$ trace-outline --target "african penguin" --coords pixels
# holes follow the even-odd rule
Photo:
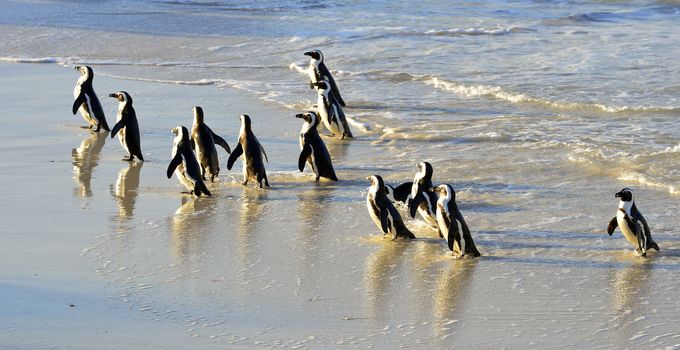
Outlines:
[[[414,218],[417,210],[427,223],[434,227],[437,227],[436,211],[435,204],[437,201],[437,196],[431,189],[433,188],[432,181],[433,168],[429,162],[421,162],[417,164],[418,172],[415,174],[407,204],[410,216]]]
[[[104,112],[99,100],[94,90],[92,85],[94,74],[92,68],[88,66],[76,66],[75,69],[79,71],[81,75],[76,84],[74,91],[74,97],[75,99],[72,107],[72,111],[74,115],[79,111],[85,121],[89,124],[88,128],[91,129],[95,127],[94,131],[97,132],[102,128],[106,131],[110,131],[109,127],[106,121]]]
[[[620,198],[618,210],[615,217],[609,223],[607,231],[610,237],[618,225],[624,236],[635,248],[636,253],[644,257],[648,249],[652,248],[659,251],[659,246],[653,241],[649,227],[647,222],[642,214],[638,209],[634,201],[632,190],[626,187],[614,195],[615,197]]]
[[[387,197],[385,193],[383,178],[377,175],[373,175],[366,178],[371,182],[366,199],[368,212],[376,225],[384,235],[390,234],[393,240],[400,236],[411,239],[415,238],[414,234],[406,227],[399,213]]]
[[[335,98],[341,106],[346,106],[346,105],[340,94],[339,90],[330,72],[324,62],[324,56],[320,50],[314,50],[303,53],[307,56],[310,56],[310,63],[308,73],[310,80],[310,88],[313,89],[316,83],[326,79],[331,85],[331,90]]]
[[[462,258],[466,255],[477,257],[481,255],[477,249],[472,238],[469,228],[464,218],[458,208],[455,199],[455,192],[451,186],[447,184],[442,184],[432,190],[438,194],[436,213],[436,218],[440,236],[446,239],[449,249],[453,255]],[[457,224],[460,223],[462,230],[462,236]]]
[[[231,153],[231,149],[225,140],[213,132],[210,127],[204,123],[204,114],[202,108],[194,105],[193,110],[194,118],[191,133],[191,144],[194,149],[201,168],[201,174],[202,180],[206,180],[205,176],[206,172],[210,177],[211,182],[214,182],[214,178],[219,175],[220,169],[218,155],[215,145],[219,145],[224,148],[227,153]]]
[[[172,177],[173,171],[180,182],[189,191],[182,193],[193,194],[197,196],[205,195],[210,196],[211,194],[202,180],[200,166],[191,147],[189,133],[186,127],[182,126],[177,126],[171,130],[176,135],[173,141],[172,158],[166,172],[168,179]]]
[[[302,127],[299,140],[301,151],[298,162],[298,169],[302,172],[307,162],[309,163],[316,176],[316,182],[322,177],[335,181],[339,181],[334,171],[330,155],[323,141],[319,135],[317,129],[319,122],[319,118],[316,113],[311,111],[301,114],[297,114],[295,118],[302,118],[305,122]]]
[[[239,136],[238,143],[228,159],[227,166],[230,171],[235,161],[242,155],[244,182],[241,184],[247,185],[249,178],[255,178],[260,188],[264,186],[269,187],[269,186],[263,161],[263,157],[268,162],[267,156],[263,148],[256,137],[253,133],[251,127],[251,118],[247,115],[240,115],[241,126]]]
[[[353,136],[341,106],[332,94],[330,85],[326,79],[314,84],[318,87],[318,99],[317,103],[318,113],[327,129],[336,137],[345,138],[353,138]]]
[[[125,90],[110,94],[109,97],[116,98],[119,102],[119,106],[117,116],[117,122],[111,132],[111,138],[115,137],[118,134],[121,145],[129,154],[129,158],[122,158],[126,161],[133,161],[135,155],[140,161],[144,161],[141,149],[140,140],[140,132],[135,111],[132,105],[133,101],[129,94]]]

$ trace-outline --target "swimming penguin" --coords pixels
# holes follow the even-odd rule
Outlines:
[[[333,169],[330,155],[323,141],[319,135],[317,129],[319,122],[319,118],[316,113],[311,111],[306,113],[296,115],[296,118],[302,118],[305,122],[302,127],[299,140],[301,151],[298,162],[298,169],[302,172],[307,161],[316,175],[316,182],[321,177],[327,178],[334,181],[339,181]]]
[[[346,106],[346,105],[340,94],[339,90],[330,72],[324,62],[324,56],[320,50],[314,50],[303,53],[311,58],[308,73],[310,80],[310,89],[314,88],[316,83],[326,80],[330,83],[331,90],[335,98],[341,106]]]
[[[126,161],[133,161],[134,157],[137,156],[139,160],[144,161],[141,149],[140,140],[140,133],[135,111],[132,105],[133,101],[129,94],[125,90],[110,94],[109,97],[115,98],[119,101],[119,105],[117,117],[117,122],[111,132],[111,138],[118,134],[121,145],[129,154],[129,158],[122,158]]]
[[[418,171],[415,175],[411,190],[410,197],[407,202],[410,216],[414,218],[417,210],[426,221],[426,222],[432,226],[437,227],[436,211],[435,204],[437,201],[437,196],[432,190],[433,187],[432,180],[433,169],[430,163],[426,162],[421,162],[417,164]]]
[[[191,134],[191,144],[194,149],[201,168],[201,176],[203,181],[207,172],[210,177],[211,182],[214,182],[214,178],[219,175],[220,168],[217,151],[215,145],[219,145],[224,148],[227,153],[231,153],[231,150],[226,141],[212,131],[204,122],[204,116],[202,108],[194,105],[193,109],[194,119]]]
[[[466,254],[476,258],[481,255],[477,249],[471,236],[469,228],[464,218],[458,208],[455,199],[455,192],[451,186],[447,184],[443,184],[431,190],[438,194],[438,198],[436,212],[436,217],[440,236],[446,239],[449,249],[454,256],[458,253],[457,258],[463,258]],[[462,230],[462,236],[457,224],[460,223]]]
[[[329,82],[324,80],[314,84],[318,87],[318,99],[317,106],[321,119],[326,127],[333,135],[342,139],[347,138],[353,138],[352,134],[341,106],[332,94]]]
[[[212,196],[202,179],[200,166],[192,150],[190,142],[189,133],[186,127],[182,126],[177,126],[171,130],[176,135],[173,142],[172,159],[167,169],[166,174],[169,180],[174,172],[181,184],[185,186],[188,191],[183,193],[192,194],[199,196],[203,195]]]
[[[74,68],[81,73],[81,77],[78,80],[74,89],[74,96],[75,100],[72,107],[72,111],[74,115],[79,111],[84,119],[89,124],[88,128],[91,129],[96,126],[95,132],[98,132],[102,128],[106,131],[110,131],[109,127],[106,121],[104,112],[92,85],[94,74],[92,68],[88,66],[78,66]]]
[[[406,227],[399,213],[387,197],[385,191],[383,179],[378,175],[373,175],[366,178],[371,182],[366,199],[368,212],[376,225],[385,235],[390,234],[393,240],[399,236],[411,239],[415,238],[414,234]]]
[[[620,198],[618,210],[616,215],[609,223],[607,231],[610,237],[618,225],[625,237],[635,248],[637,255],[645,256],[648,249],[652,248],[659,251],[659,246],[653,241],[649,227],[643,215],[637,208],[633,198],[632,189],[625,188],[615,194],[615,197]]]
[[[238,140],[238,144],[228,159],[227,166],[229,171],[238,157],[242,155],[244,182],[241,184],[246,185],[251,177],[256,179],[259,187],[261,188],[264,186],[269,187],[265,169],[262,157],[268,162],[267,156],[263,148],[251,130],[251,118],[247,115],[240,115],[241,126]]]

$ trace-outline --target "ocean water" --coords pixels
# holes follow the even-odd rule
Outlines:
[[[680,305],[674,294],[680,275],[678,228],[680,204],[680,60],[680,1],[352,1],[332,3],[313,1],[9,1],[0,14],[0,62],[93,66],[98,77],[178,89],[209,89],[213,103],[223,91],[236,91],[258,108],[268,109],[265,146],[272,159],[270,182],[278,189],[264,192],[227,185],[214,201],[184,199],[170,211],[144,212],[141,204],[179,196],[143,185],[148,166],[123,169],[111,191],[120,209],[115,226],[84,246],[83,258],[121,301],[162,322],[187,322],[187,333],[226,342],[265,347],[410,346],[426,345],[443,348],[451,345],[503,347],[523,344],[614,348],[635,345],[656,347],[680,345],[677,316]],[[420,238],[415,244],[380,240],[364,208],[365,176],[378,172],[391,184],[412,180],[417,161],[433,163],[435,182],[451,183],[483,257],[473,261],[452,261],[434,232],[418,221],[407,221]],[[280,131],[294,114],[313,108],[317,94],[306,86],[308,59],[303,52],[321,48],[348,105],[356,141],[327,141],[342,181],[337,184],[314,186],[294,171],[298,126]],[[615,191],[631,186],[662,250],[646,259],[636,258],[619,232],[611,239],[604,231],[616,208]],[[74,158],[74,198],[92,197],[89,176],[98,159],[89,157],[86,150],[101,150],[101,139],[86,137]],[[170,151],[155,131],[151,131],[151,151],[161,163]],[[125,186],[139,187],[139,204],[130,203]],[[236,116],[250,111],[232,110],[227,103],[219,114]],[[226,177],[241,178],[223,166]],[[173,106],[172,98],[156,104]]]

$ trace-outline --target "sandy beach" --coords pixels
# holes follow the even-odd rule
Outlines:
[[[475,240],[484,257],[455,261],[446,253],[445,243],[419,221],[406,221],[420,238],[413,242],[383,240],[365,211],[365,173],[383,173],[390,179],[409,171],[358,164],[351,159],[377,148],[360,135],[350,142],[329,140],[341,182],[314,184],[311,173],[299,174],[296,169],[298,120],[284,109],[265,105],[235,91],[207,87],[160,84],[98,77],[95,85],[100,97],[123,88],[134,94],[146,162],[128,164],[118,142],[80,128],[81,118],[70,114],[70,90],[78,74],[69,68],[48,64],[2,64],[0,68],[5,84],[4,117],[3,169],[5,213],[2,217],[3,234],[1,280],[2,347],[11,349],[136,348],[335,348],[408,347],[461,348],[582,347],[618,348],[636,345],[658,348],[680,343],[677,316],[680,306],[674,295],[680,264],[677,238],[655,225],[655,238],[663,247],[646,260],[636,257],[622,237],[608,238],[599,216],[609,217],[613,203],[602,203],[602,213],[580,213],[574,218],[601,223],[590,231],[543,231],[530,234],[500,229],[494,217],[524,210],[529,203],[485,204],[483,198],[463,193],[461,206],[475,230]],[[223,172],[218,182],[210,185],[213,197],[195,199],[181,194],[180,184],[163,176],[170,158],[171,128],[179,124],[190,125],[192,105],[203,105],[208,123],[231,144],[235,140],[239,113],[248,112],[271,161],[267,166],[273,188],[266,190],[240,186],[240,170]],[[654,223],[672,215],[672,208],[655,208]],[[110,121],[114,118],[115,102],[102,100]],[[653,203],[643,196],[647,209]]]

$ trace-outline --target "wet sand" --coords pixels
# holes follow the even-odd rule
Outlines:
[[[644,259],[635,256],[619,232],[612,239],[603,232],[616,207],[615,200],[591,205],[588,212],[565,215],[565,221],[552,218],[554,230],[533,231],[502,225],[502,218],[532,210],[531,189],[518,200],[507,202],[462,192],[461,206],[483,257],[469,260],[454,260],[445,252],[445,243],[419,221],[406,221],[419,238],[413,242],[382,240],[365,209],[366,174],[378,173],[390,180],[413,178],[412,164],[391,165],[379,156],[383,146],[358,132],[356,141],[327,141],[341,182],[315,184],[310,173],[299,174],[296,168],[300,122],[285,108],[214,86],[173,85],[95,77],[95,87],[112,126],[117,106],[107,94],[122,89],[132,93],[140,125],[145,164],[120,161],[125,154],[116,140],[81,129],[82,117],[71,115],[72,90],[78,75],[73,69],[52,65],[2,64],[0,70],[3,80],[3,199],[0,281],[1,318],[0,345],[18,349],[129,348],[394,348],[398,347],[461,348],[633,348],[680,347],[680,302],[676,296],[680,270],[680,242],[662,221],[673,214],[672,209],[655,208],[653,229],[662,251]],[[266,191],[241,186],[240,161],[232,171],[226,171],[226,154],[219,149],[222,169],[219,181],[209,185],[214,197],[194,199],[184,195],[177,180],[164,177],[172,145],[171,127],[181,124],[190,127],[192,105],[202,105],[211,128],[234,146],[240,113],[253,116],[253,126],[270,159],[267,168],[272,189]],[[557,204],[560,210],[574,209],[568,204]]]

